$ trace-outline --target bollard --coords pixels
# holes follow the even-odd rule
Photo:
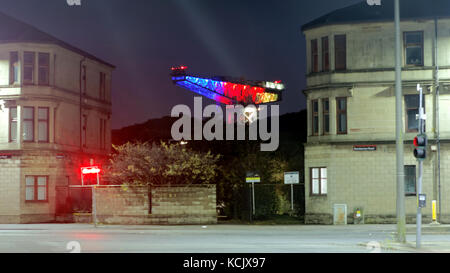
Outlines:
[[[435,223],[437,218],[436,215],[436,200],[432,200],[432,219],[433,223]]]

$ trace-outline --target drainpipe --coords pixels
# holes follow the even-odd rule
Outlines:
[[[438,215],[438,222],[441,222],[441,194],[440,171],[440,142],[439,119],[439,74],[438,55],[437,57],[438,51],[438,45],[437,47],[438,39],[438,22],[437,17],[434,18],[435,30],[435,49],[434,47],[435,55],[435,84],[436,92],[435,90],[436,102],[436,124],[435,131],[436,135],[437,151],[437,167],[438,189],[438,198],[439,202],[438,211],[439,211]]]
[[[83,81],[82,76],[83,78],[82,69],[82,65],[83,63],[86,59],[86,57],[82,57],[84,58],[80,60],[80,66],[79,85],[79,92],[80,90],[79,97],[79,111],[80,129],[79,127],[80,133],[80,153],[84,152],[83,151],[83,147],[82,138],[83,138],[82,133],[82,126],[83,128],[82,119],[82,96],[83,98],[82,91],[82,85]]]

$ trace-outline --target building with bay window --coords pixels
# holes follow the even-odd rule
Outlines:
[[[303,92],[307,99],[308,125],[308,137],[305,146],[305,223],[320,223],[331,224],[336,221],[336,206],[346,207],[346,221],[351,224],[355,210],[362,210],[365,223],[396,223],[396,159],[395,136],[395,56],[394,4],[393,0],[383,0],[381,6],[368,6],[366,1],[331,12],[302,26],[302,31],[306,39],[307,85]],[[440,222],[445,223],[450,222],[450,171],[447,167],[450,163],[450,2],[443,0],[424,1],[412,0],[401,0],[402,86],[405,189],[405,197],[407,222],[415,222],[417,194],[417,161],[413,155],[413,138],[417,135],[419,98],[416,85],[420,83],[424,91],[424,105],[427,116],[425,128],[429,141],[426,159],[424,163],[423,190],[427,197],[427,207],[423,209],[424,223],[431,222],[431,200],[436,200],[441,206]]]
[[[110,151],[111,89],[111,76],[114,66],[33,27],[0,12],[0,223],[22,223],[54,221],[59,211],[63,211],[68,194],[68,186],[72,184],[80,184],[80,167],[93,161],[101,165]]]

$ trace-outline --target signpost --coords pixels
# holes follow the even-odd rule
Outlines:
[[[93,166],[93,162],[91,159],[91,166],[81,167],[81,185],[72,185],[69,187],[80,187],[82,188],[87,187],[91,187],[92,197],[92,219],[95,227],[97,227],[97,214],[96,201],[95,194],[96,186],[100,185],[100,181],[99,176],[101,171],[100,167],[96,166]],[[92,181],[93,180],[96,182],[89,184],[85,185],[85,176],[88,176],[88,181]],[[93,175],[95,175],[95,179],[91,179]]]
[[[299,173],[298,171],[294,171],[292,172],[285,172],[284,175],[284,183],[286,184],[290,184],[291,186],[291,209],[293,212],[294,208],[293,202],[294,204],[293,197],[293,185],[295,184],[299,184]]]
[[[260,182],[260,178],[259,174],[258,174],[254,172],[247,172],[246,181],[246,183],[251,183],[252,185],[252,214],[255,215],[255,200],[254,187],[254,183],[258,183]]]

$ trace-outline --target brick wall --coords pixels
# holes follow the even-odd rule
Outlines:
[[[147,187],[129,187],[125,186],[113,187],[97,187],[95,192],[97,219],[98,223],[113,224],[212,224],[217,223],[216,210],[216,190],[215,185],[193,185],[188,187],[184,186],[168,186],[151,187],[151,196]],[[84,217],[79,217],[75,216],[75,221],[86,221]]]

